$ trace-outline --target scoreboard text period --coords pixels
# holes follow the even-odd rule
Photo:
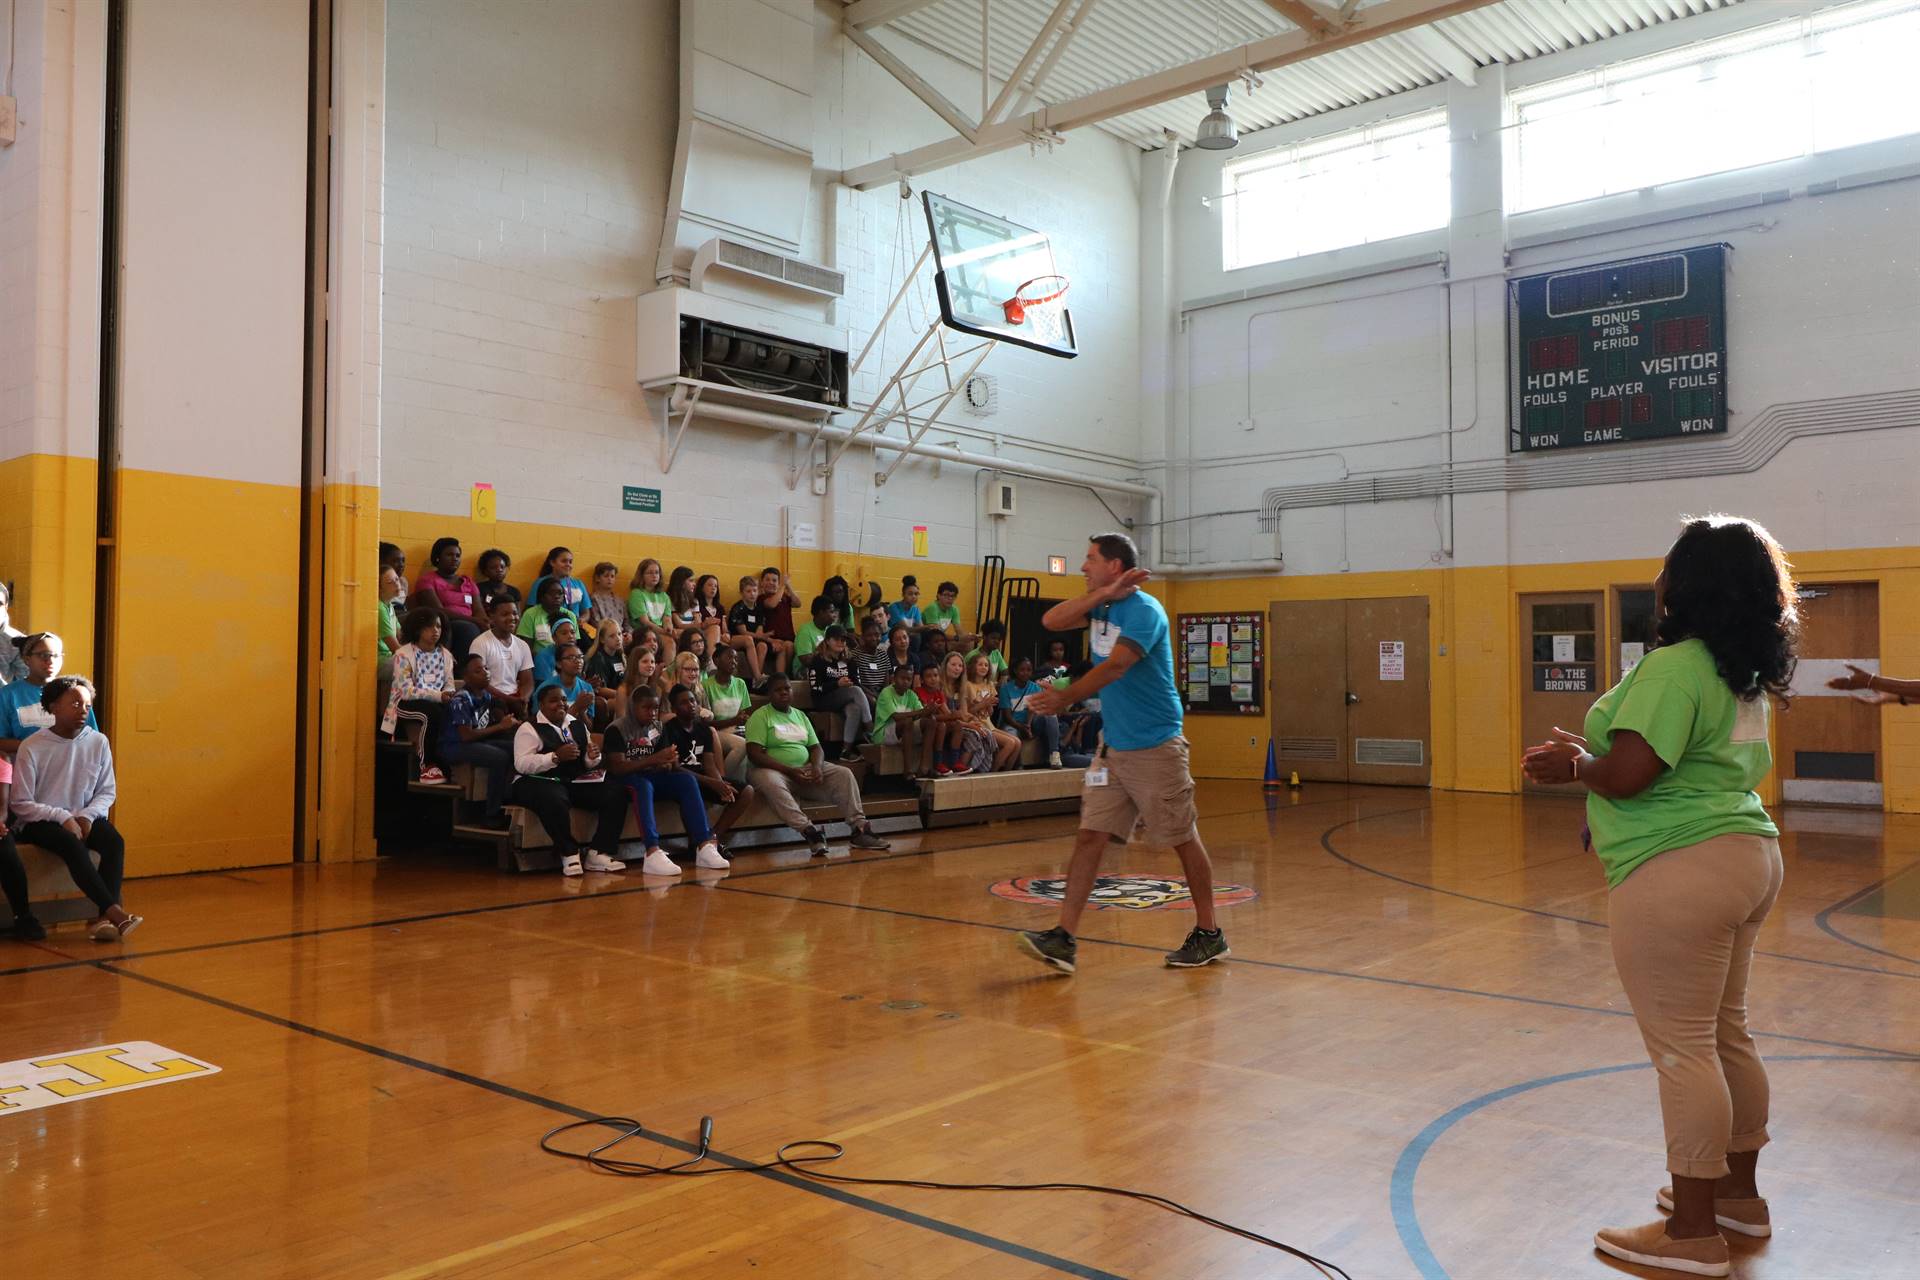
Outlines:
[[[1727,245],[1705,246],[1509,281],[1510,452],[1527,452],[1725,432],[1727,400],[1724,270]]]

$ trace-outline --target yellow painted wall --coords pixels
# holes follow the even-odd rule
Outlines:
[[[1171,581],[1155,587],[1170,613],[1244,611],[1265,613],[1272,601],[1423,596],[1429,601],[1433,786],[1460,791],[1513,792],[1520,788],[1518,713],[1524,672],[1519,662],[1518,596],[1553,592],[1600,591],[1606,604],[1605,634],[1611,633],[1612,587],[1649,584],[1659,570],[1657,559],[1423,570],[1406,572]],[[1855,551],[1803,552],[1793,558],[1801,582],[1874,582],[1880,586],[1881,663],[1889,673],[1920,672],[1920,548],[1891,548]],[[1217,778],[1259,778],[1263,772],[1270,719],[1195,714],[1186,721],[1197,773]],[[1891,811],[1920,812],[1920,707],[1883,710],[1883,751],[1886,805]]]
[[[128,838],[128,871],[141,875],[290,861],[293,835],[300,500],[299,488],[128,469],[118,473],[116,573],[110,694],[119,794],[116,816]]]
[[[380,538],[405,550],[410,585],[428,569],[427,555],[435,538],[450,536],[462,541],[464,572],[477,576],[480,553],[497,546],[513,560],[507,580],[526,592],[550,548],[564,545],[574,553],[575,575],[586,582],[596,561],[611,561],[620,567],[619,594],[624,598],[631,575],[641,558],[659,559],[667,576],[679,564],[720,577],[722,599],[730,605],[737,597],[737,579],[775,564],[786,570],[804,607],[831,576],[840,575],[856,586],[861,579],[880,581],[886,600],[896,600],[902,575],[915,574],[921,587],[923,604],[932,602],[938,582],[949,579],[961,588],[958,601],[964,624],[973,625],[980,570],[976,565],[838,551],[783,549],[729,542],[592,530],[510,521],[485,526],[464,518],[383,509],[380,516]],[[1009,576],[1040,576],[1043,595],[1052,596],[1080,590],[1078,577],[1049,579],[1043,568],[1008,566]]]
[[[25,631],[48,630],[59,633],[65,642],[71,672],[90,675],[94,644],[94,596],[98,467],[93,459],[33,453],[0,462],[0,572],[14,580],[13,626]]]

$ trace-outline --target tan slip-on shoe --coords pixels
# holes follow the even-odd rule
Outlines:
[[[1768,1203],[1763,1197],[1741,1198],[1717,1198],[1715,1202],[1716,1223],[1721,1227],[1750,1237],[1768,1237],[1772,1233]],[[1672,1188],[1668,1186],[1660,1188],[1656,1198],[1658,1205],[1671,1212],[1674,1207]]]
[[[1636,1227],[1604,1229],[1595,1236],[1595,1248],[1604,1254],[1639,1265],[1710,1277],[1723,1277],[1731,1274],[1730,1249],[1724,1237],[1719,1234],[1693,1239],[1675,1240],[1668,1236],[1664,1221]]]

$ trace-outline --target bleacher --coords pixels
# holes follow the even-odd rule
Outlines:
[[[1068,812],[1077,810],[1084,769],[1046,769],[1035,741],[1024,744],[1018,771],[906,781],[904,748],[864,744],[859,761],[847,763],[860,782],[866,817],[883,833],[985,822],[1012,817]],[[506,830],[480,824],[485,794],[484,771],[474,765],[455,765],[444,783],[421,782],[414,774],[418,724],[403,726],[401,739],[383,743],[383,752],[408,774],[404,793],[417,806],[442,808],[414,813],[426,830],[442,831],[449,841],[491,849],[501,871],[543,871],[559,866],[548,835],[531,812],[509,803]],[[800,834],[789,828],[758,798],[727,838],[730,846],[737,849],[800,842]],[[822,744],[839,743],[844,726],[840,713],[812,708],[808,686],[795,682],[793,705],[806,711]],[[656,806],[656,823],[669,849],[684,832],[677,806],[667,802]],[[832,838],[846,832],[832,808],[811,805],[807,811]],[[592,834],[593,815],[577,809],[572,814],[575,837],[583,842]],[[623,840],[640,840],[638,820],[630,815]],[[765,702],[764,696],[754,697],[755,707]]]

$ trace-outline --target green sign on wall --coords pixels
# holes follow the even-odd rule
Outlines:
[[[659,513],[662,509],[662,490],[632,486],[623,486],[623,510],[653,513]]]

